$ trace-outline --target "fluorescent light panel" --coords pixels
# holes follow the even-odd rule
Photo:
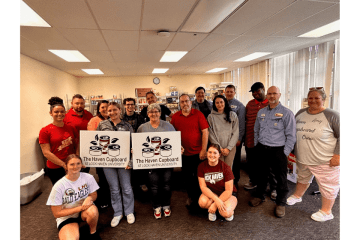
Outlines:
[[[215,68],[206,72],[207,73],[212,73],[219,72],[228,68]]]
[[[78,51],[76,50],[48,50],[51,52],[61,58],[68,62],[91,62],[87,58]]]
[[[151,73],[164,73],[168,71],[170,69],[168,68],[154,68],[153,72]]]
[[[234,11],[238,7],[246,0],[201,0],[195,8],[181,30],[183,32],[194,32],[207,33],[211,32],[214,28]]]
[[[45,21],[34,11],[25,3],[22,1],[20,1],[20,25],[23,26],[45,27],[52,27]]]
[[[166,51],[160,60],[160,62],[178,62],[184,55],[188,53],[188,51]]]
[[[80,69],[83,71],[87,73],[88,74],[92,75],[101,74],[105,74],[99,69]]]
[[[338,20],[331,23],[318,28],[308,32],[297,37],[304,37],[315,38],[323,36],[340,30],[340,20]]]
[[[273,52],[257,52],[253,53],[244,57],[238,59],[233,62],[249,61],[262,57],[266,55],[268,55],[272,53]]]

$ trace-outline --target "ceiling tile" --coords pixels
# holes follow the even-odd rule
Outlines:
[[[120,30],[140,30],[140,20],[141,12],[142,0],[127,0],[107,1],[91,0],[87,0],[95,17],[95,18],[101,29]]]
[[[298,1],[288,7],[255,27],[244,33],[244,35],[253,35],[268,36],[285,28],[305,19],[329,7],[335,3],[319,2]]]
[[[66,39],[67,39],[79,50],[108,50],[108,48],[100,31],[100,30],[77,29],[69,29],[59,28],[59,30],[63,35]]]
[[[42,46],[35,43],[31,41],[24,37],[20,36],[20,52],[23,53],[26,51],[43,50],[48,50]]]
[[[300,22],[282,30],[272,35],[273,36],[291,36],[296,37],[317,28],[325,25],[332,22],[340,19],[340,6],[341,5],[337,4],[335,5],[330,7]]]
[[[170,37],[162,37],[157,35],[157,31],[141,31],[140,34],[140,41],[139,50],[164,50],[168,47],[170,42],[171,42],[175,35],[175,33],[170,33]]]
[[[68,40],[64,38],[60,32],[54,28],[34,27],[29,27],[21,26],[20,31],[20,35],[33,42],[47,49],[55,49],[74,50],[76,49],[74,45],[71,44]]]
[[[192,51],[188,53],[178,62],[185,63],[189,63],[196,62],[203,58],[211,53],[212,52],[196,52]]]
[[[137,51],[111,51],[112,55],[114,58],[115,62],[136,62],[138,58],[137,55]]]
[[[191,50],[203,40],[208,34],[192,33],[177,33],[167,49],[165,50],[170,51],[189,51]]]
[[[213,34],[210,34],[191,51],[195,51],[200,52],[202,51],[207,52],[211,52],[216,50],[224,45],[225,45],[237,38],[237,36],[231,35],[226,35],[211,33]]]
[[[118,31],[106,30],[102,30],[102,32],[110,50],[138,50],[139,35],[139,31]]]
[[[138,51],[137,58],[137,62],[148,62],[159,63],[162,56],[164,55],[165,51]]]
[[[143,16],[142,23],[142,30],[160,30],[177,31],[192,8],[196,0],[188,0],[184,1],[172,0],[145,0]]]
[[[230,35],[239,35],[245,32],[284,8],[294,2],[296,0],[280,0],[272,1],[256,0],[252,0],[246,2],[243,6],[232,15],[224,22],[216,28],[213,32],[214,33]]]
[[[236,38],[236,39],[229,43],[223,46],[223,47],[219,49],[217,49],[221,51],[234,52],[241,51],[245,49],[250,46],[250,45],[255,43],[264,37],[260,36],[245,36],[243,35]]]
[[[62,1],[54,0],[48,0],[44,1],[36,0],[24,0],[24,2],[44,19],[48,23],[53,27],[70,28],[96,29],[98,28],[85,1],[83,0],[60,0]]]

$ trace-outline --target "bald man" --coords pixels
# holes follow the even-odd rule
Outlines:
[[[281,95],[279,88],[274,85],[267,90],[267,97],[269,104],[267,107],[260,109],[257,115],[254,128],[254,144],[256,149],[258,165],[257,172],[258,185],[254,197],[249,201],[250,206],[256,207],[266,200],[264,196],[266,190],[269,172],[271,167],[277,182],[276,192],[277,191],[275,215],[280,218],[285,216],[285,211],[286,199],[288,191],[287,180],[287,160],[288,156],[293,149],[296,141],[296,123],[294,115],[292,111],[282,105],[279,100]]]

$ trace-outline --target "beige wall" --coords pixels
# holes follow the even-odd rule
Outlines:
[[[221,74],[215,75],[178,75],[169,77],[167,76],[158,76],[160,79],[160,84],[156,85],[152,82],[155,76],[134,76],[112,77],[93,77],[79,78],[79,92],[85,96],[98,95],[103,95],[104,98],[112,98],[113,95],[129,97],[135,97],[135,88],[153,88],[163,96],[170,91],[169,86],[176,86],[178,90],[183,92],[194,93],[195,89],[201,84],[205,84],[207,88],[211,82],[221,82]]]
[[[73,76],[64,72],[51,67],[21,54],[20,57],[20,105],[21,109],[20,116],[20,133],[21,137],[20,142],[20,173],[38,171],[44,167],[44,162],[40,147],[39,146],[37,140],[41,128],[52,122],[51,117],[49,114],[49,110],[48,99],[54,96],[60,97],[65,101],[66,94],[72,96],[77,90],[77,79]]]

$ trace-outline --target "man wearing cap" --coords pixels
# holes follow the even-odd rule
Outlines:
[[[257,175],[258,185],[254,197],[249,201],[250,206],[256,207],[265,201],[264,192],[265,194],[269,172],[271,166],[277,182],[277,194],[276,201],[275,216],[280,217],[285,216],[286,197],[288,192],[287,179],[287,160],[288,156],[293,149],[296,141],[296,123],[294,115],[292,111],[282,105],[279,101],[281,94],[279,88],[274,85],[267,90],[267,98],[269,102],[268,106],[259,110],[255,123],[254,132],[254,142],[257,158]]]
[[[186,206],[190,207],[190,210],[194,210],[199,209],[198,200],[201,194],[200,188],[197,175],[197,166],[207,157],[206,154],[209,134],[208,130],[209,126],[207,121],[202,113],[198,110],[191,108],[191,103],[190,98],[187,94],[183,94],[179,97],[181,110],[175,113],[171,119],[171,123],[177,131],[181,131],[181,144],[184,148],[184,152],[182,156],[182,169],[186,190],[188,194],[188,198],[186,202]]]
[[[245,140],[244,142],[246,153],[249,177],[249,182],[244,185],[244,188],[248,190],[256,188],[257,184],[255,171],[256,172],[257,160],[255,155],[254,140],[254,127],[257,114],[259,110],[269,105],[268,100],[266,98],[265,89],[263,83],[257,82],[251,86],[251,90],[248,92],[252,92],[253,100],[250,100],[246,106],[246,123]],[[269,180],[271,193],[271,197],[274,201],[276,198],[276,181],[274,176],[270,170]]]
[[[241,150],[241,142],[245,133],[245,119],[246,111],[245,107],[241,102],[236,99],[235,98],[236,91],[234,85],[228,85],[225,89],[225,96],[231,108],[236,114],[238,118],[239,126],[239,138],[236,144],[236,152],[232,168],[235,179],[234,180],[234,185],[237,189],[238,187],[238,183],[240,179],[240,172]]]
[[[212,108],[212,102],[206,100],[205,97],[205,90],[204,88],[200,86],[195,90],[195,94],[196,98],[192,105],[192,109],[196,109],[203,113],[206,119],[211,112]]]

